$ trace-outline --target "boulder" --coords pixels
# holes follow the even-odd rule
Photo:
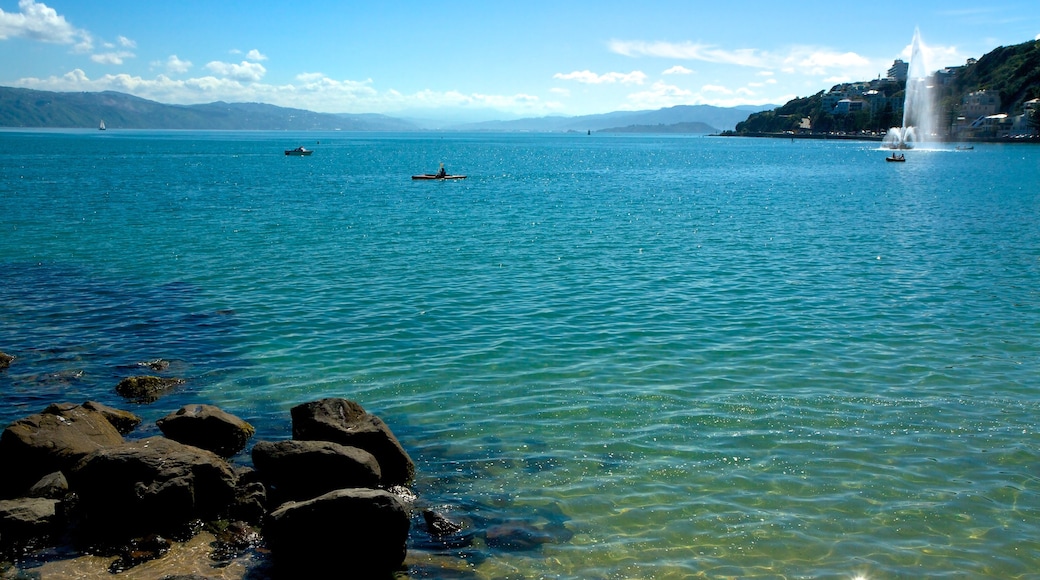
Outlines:
[[[98,534],[107,541],[156,533],[180,533],[186,524],[198,519],[216,519],[223,515],[235,497],[236,478],[227,461],[211,452],[160,437],[152,437],[125,443],[117,447],[100,449],[85,457],[69,474],[71,486],[78,494],[77,514],[81,517],[85,532]]]
[[[122,436],[103,414],[78,405],[64,403],[50,405],[42,412],[16,421],[6,428],[0,438],[0,497],[9,497],[22,494],[45,475],[58,471],[66,471],[89,454],[100,449],[121,445],[124,441]]]
[[[271,489],[273,498],[277,498],[275,504],[285,501],[311,499],[333,490],[348,488],[371,488],[379,485],[381,474],[379,464],[371,453],[357,448],[326,441],[308,441],[287,440],[276,442],[259,442],[254,445],[252,452],[253,463],[261,479]]]
[[[348,489],[334,491],[308,501],[286,503],[270,514],[265,525],[265,537],[271,552],[275,569],[290,573],[295,577],[338,577],[343,578],[387,576],[401,567],[406,555],[406,545],[410,524],[406,507],[397,497],[385,491],[369,489]]]
[[[128,411],[118,409],[93,401],[87,401],[82,405],[84,408],[98,412],[105,416],[121,435],[126,435],[133,431],[142,421],[140,417]]]
[[[186,406],[158,420],[157,425],[166,437],[182,443],[211,451],[225,458],[230,457],[241,451],[255,432],[254,427],[247,422],[212,405],[196,404]]]
[[[9,367],[11,362],[16,358],[3,352],[0,352],[0,369],[5,369]]]
[[[27,493],[28,497],[41,498],[60,500],[66,496],[69,490],[68,481],[64,474],[60,471],[46,475],[33,485]]]
[[[19,544],[26,543],[55,533],[60,530],[59,523],[60,519],[57,508],[59,501],[45,498],[19,498],[10,500],[0,500],[0,550],[5,552]]]
[[[408,483],[413,479],[415,471],[414,463],[387,425],[379,418],[367,412],[356,402],[338,398],[328,398],[299,405],[291,409],[293,438],[297,440],[329,441],[362,449],[372,454],[380,465],[383,484],[388,486]]]
[[[154,402],[174,388],[184,383],[183,379],[161,377],[145,375],[124,378],[118,384],[115,389],[119,395],[133,402],[145,404]]]

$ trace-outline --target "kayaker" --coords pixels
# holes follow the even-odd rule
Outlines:
[[[437,174],[436,173],[437,177],[442,178],[446,176],[446,171],[442,162],[440,166],[439,170]]]

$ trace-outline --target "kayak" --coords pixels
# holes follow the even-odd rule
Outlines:
[[[466,179],[466,176],[440,176],[436,174],[424,174],[420,176],[412,176],[412,179],[431,179],[435,180],[444,179]]]

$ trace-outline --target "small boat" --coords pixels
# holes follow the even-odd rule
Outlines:
[[[101,120],[99,125],[99,129],[100,131],[104,131],[107,129],[103,120]]]
[[[956,149],[962,151],[971,150],[975,149],[973,145],[967,145],[965,146],[957,146]]]
[[[905,162],[905,155],[903,154],[896,155],[894,152],[893,154],[885,158],[886,162]]]
[[[437,174],[423,174],[419,175],[413,175],[412,178],[414,180],[444,180],[465,179],[468,177],[465,175],[453,175],[447,174],[443,175]]]
[[[313,151],[300,146],[294,149],[285,150],[284,154],[287,156],[307,156],[311,155]]]
[[[442,180],[465,179],[467,175],[455,175],[447,174],[443,163],[441,163],[438,173],[434,174],[429,174],[413,175],[412,180]]]

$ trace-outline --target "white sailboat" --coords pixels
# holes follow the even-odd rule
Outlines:
[[[100,121],[99,130],[103,131],[107,129],[103,120]]]

